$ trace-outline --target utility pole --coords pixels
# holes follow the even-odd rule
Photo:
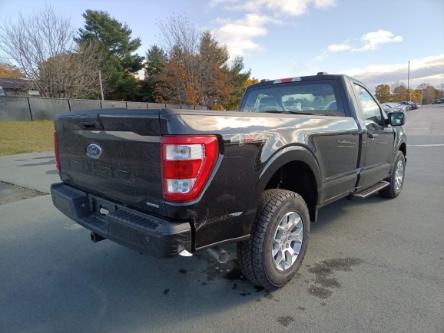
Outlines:
[[[408,88],[407,86],[409,97],[409,101],[411,101],[410,85],[410,59],[408,62],[408,74],[407,72],[408,76],[407,78],[408,82]]]
[[[102,83],[101,70],[99,70],[99,80],[100,88],[101,98],[102,102],[104,100],[103,87]]]

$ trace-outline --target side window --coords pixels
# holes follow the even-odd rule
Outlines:
[[[373,122],[381,126],[383,125],[383,120],[380,108],[371,95],[366,89],[359,85],[354,84],[354,88],[356,93],[357,98],[361,106],[362,116],[364,120]]]

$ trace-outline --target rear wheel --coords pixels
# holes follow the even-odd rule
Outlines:
[[[269,290],[275,289],[283,286],[295,275],[301,264],[307,248],[309,237],[310,220],[307,205],[301,196],[296,193],[286,190],[274,190],[264,191],[256,220],[249,240],[238,245],[238,253],[241,269],[245,277],[255,284],[262,286]]]
[[[406,161],[404,155],[401,151],[398,151],[395,159],[390,178],[387,180],[391,183],[379,192],[382,197],[389,198],[393,198],[397,197],[400,193],[402,189],[404,183],[405,173],[405,169]]]

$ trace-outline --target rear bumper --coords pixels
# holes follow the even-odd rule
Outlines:
[[[144,253],[159,257],[167,257],[176,255],[183,250],[191,251],[191,228],[189,223],[176,223],[161,219],[126,207],[105,199],[87,193],[62,183],[51,185],[51,193],[53,204],[63,213],[81,225],[105,238]]]

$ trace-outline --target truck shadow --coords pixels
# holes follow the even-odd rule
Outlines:
[[[318,219],[316,223],[312,223],[311,228],[311,232],[319,232],[326,226],[330,224],[335,223],[339,220],[346,221],[348,222],[348,217],[349,211],[357,207],[363,206],[376,205],[381,205],[382,210],[385,202],[385,206],[391,201],[375,195],[374,195],[365,199],[351,198],[350,199],[346,198],[337,201],[331,204],[321,208],[318,213]],[[367,213],[363,210],[362,213],[364,215]]]
[[[181,323],[187,323],[191,320],[207,321],[208,317],[235,308],[250,303],[253,312],[255,302],[263,302],[263,306],[274,306],[286,293],[285,289],[270,294],[244,280],[234,259],[225,265],[220,265],[203,253],[187,258],[175,258],[163,260],[140,255],[135,252],[108,241],[93,244],[89,240],[89,232],[63,217],[59,216],[30,229],[25,239],[6,240],[2,242],[3,266],[13,268],[8,270],[2,269],[4,295],[0,299],[0,310],[5,320],[0,327],[7,328],[6,332],[17,332],[37,330],[46,332],[137,331],[163,331],[167,328],[181,331]],[[313,224],[313,232],[320,232],[329,224],[345,222],[348,208],[359,205],[379,204],[382,199],[376,197],[365,200],[344,200],[326,207],[320,213],[319,223]],[[296,293],[303,295],[307,287],[306,274],[303,269],[286,288],[296,289]],[[293,301],[294,305],[303,305],[303,298]]]
[[[108,241],[93,244],[88,239],[88,231],[72,227],[60,228],[60,224],[70,223],[60,219],[46,224],[36,232],[31,243],[15,242],[2,243],[2,252],[9,253],[11,258],[4,262],[5,267],[16,267],[21,273],[12,268],[4,277],[6,294],[0,300],[0,310],[6,320],[0,326],[11,332],[33,331],[37,328],[45,332],[56,332],[129,331],[162,331],[173,324],[180,331],[180,323],[229,309],[248,302],[274,301],[273,296],[252,285],[242,278],[239,269],[234,260],[223,266],[203,254],[188,258],[157,259],[142,255]]]

